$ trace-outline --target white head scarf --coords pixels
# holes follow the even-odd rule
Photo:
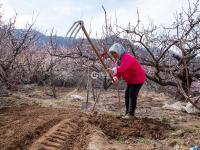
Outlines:
[[[118,43],[115,43],[110,47],[109,52],[109,53],[114,52],[116,52],[119,56],[120,57],[125,53],[125,49],[122,45]]]

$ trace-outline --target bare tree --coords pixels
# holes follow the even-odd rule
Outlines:
[[[187,11],[183,10],[183,12],[176,15],[175,20],[171,27],[158,27],[150,23],[148,27],[142,26],[139,17],[139,12],[138,15],[138,21],[136,25],[132,26],[129,24],[127,28],[123,28],[119,27],[123,33],[126,33],[126,37],[134,44],[139,45],[142,55],[139,56],[142,62],[142,64],[146,66],[147,70],[147,78],[163,86],[173,86],[178,88],[182,88],[183,90],[188,96],[192,94],[190,90],[192,82],[199,80],[200,72],[199,64],[199,57],[196,56],[200,53],[200,46],[199,42],[200,38],[200,31],[199,24],[200,20],[199,13],[199,0],[197,0],[193,5],[188,1],[189,7]],[[179,85],[177,81],[180,81],[180,87]]]
[[[27,25],[27,29],[23,30],[23,33],[20,29],[18,33],[15,27],[16,17],[15,17],[11,19],[10,20],[8,24],[1,22],[0,29],[0,77],[0,81],[4,84],[9,88],[10,88],[15,84],[19,84],[19,83],[24,77],[25,72],[24,71],[24,57],[26,52],[38,39],[37,33],[32,29],[34,24],[36,24],[34,20],[33,23]]]

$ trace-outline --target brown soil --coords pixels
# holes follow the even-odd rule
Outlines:
[[[161,122],[154,119],[148,118],[136,118],[136,117],[132,120],[124,120],[120,118],[122,117],[115,117],[111,115],[106,115],[104,114],[102,115],[92,114],[89,121],[92,124],[94,124],[102,129],[104,133],[110,137],[111,138],[117,139],[121,138],[120,139],[128,140],[126,139],[144,138],[152,139],[156,140],[158,139],[160,140],[165,138],[168,130],[173,129],[167,124],[161,123]]]
[[[127,150],[140,149],[144,150],[161,149],[174,149],[178,147],[182,150],[188,149],[193,145],[200,145],[200,126],[199,122],[200,116],[188,114],[179,111],[163,110],[162,108],[163,102],[173,100],[173,97],[170,97],[162,93],[149,92],[143,91],[140,94],[136,111],[136,118],[130,121],[123,120],[118,116],[119,112],[118,104],[116,95],[116,91],[103,91],[97,104],[95,109],[96,113],[91,112],[94,103],[91,97],[89,100],[91,107],[87,110],[81,111],[81,108],[83,101],[79,101],[70,99],[70,95],[75,94],[85,96],[86,91],[79,92],[72,89],[58,89],[58,98],[56,99],[45,95],[41,87],[37,87],[29,91],[23,91],[14,93],[7,97],[0,97],[0,149],[3,150],[13,149],[11,150],[25,149],[38,150],[36,149],[56,150],[62,149],[73,150]],[[121,100],[122,113],[124,110],[123,92],[121,92],[122,102]],[[33,97],[29,96],[31,95],[36,95]]]
[[[0,108],[0,119],[1,123],[0,128],[0,149],[29,149],[33,150],[38,149],[42,150],[43,149],[69,149],[67,150],[76,149],[87,149],[89,142],[89,137],[93,132],[94,129],[102,130],[104,134],[113,139],[120,139],[118,138],[127,139],[132,138],[143,137],[153,139],[163,139],[169,128],[169,126],[161,123],[152,119],[142,119],[136,118],[131,121],[125,121],[118,118],[114,116],[103,114],[99,115],[95,114],[86,114],[78,110],[68,109],[44,108],[36,106],[22,106],[22,107]]]
[[[62,137],[64,142],[57,146],[60,148],[72,147],[74,139],[79,131],[82,127],[84,125],[81,120],[77,119],[82,117],[82,113],[72,110],[59,109],[51,108],[44,108],[36,106],[25,106],[21,107],[1,108],[0,111],[0,119],[1,123],[0,128],[0,149],[26,149],[29,147],[34,149],[37,147],[39,150],[42,146],[41,145],[47,146],[57,147],[50,143],[59,143],[60,142],[55,140],[59,139],[62,141]],[[51,138],[51,134],[59,137],[57,138]],[[69,118],[74,120],[65,120]],[[45,137],[42,141],[42,137]],[[50,136],[45,136],[48,135]]]

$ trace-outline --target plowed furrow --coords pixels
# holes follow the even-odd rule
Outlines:
[[[62,140],[64,141],[66,138],[66,137],[59,135],[54,134],[50,136],[52,138]]]
[[[66,120],[63,120],[59,123],[53,127],[46,133],[32,144],[29,149],[32,150],[52,150],[63,149],[67,146],[65,145],[71,145],[70,140],[71,137],[76,130],[78,128],[76,128],[77,126],[73,124],[73,122],[68,119],[64,119]],[[70,141],[69,142],[69,143],[66,142]]]

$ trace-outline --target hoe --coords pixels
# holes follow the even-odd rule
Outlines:
[[[107,67],[102,59],[101,54],[100,56],[99,51],[97,47],[95,46],[90,38],[88,33],[85,28],[84,23],[82,20],[81,20],[74,22],[74,23],[68,31],[66,36],[68,37],[68,35],[71,39],[71,37],[76,38],[77,35],[82,28],[82,30],[83,32],[91,46],[93,51],[94,51],[100,62],[104,69],[110,77],[114,83],[114,81],[112,75],[108,70],[107,72]],[[121,112],[120,96],[119,90],[119,86],[117,84],[116,86],[118,93],[119,109],[120,114]]]

